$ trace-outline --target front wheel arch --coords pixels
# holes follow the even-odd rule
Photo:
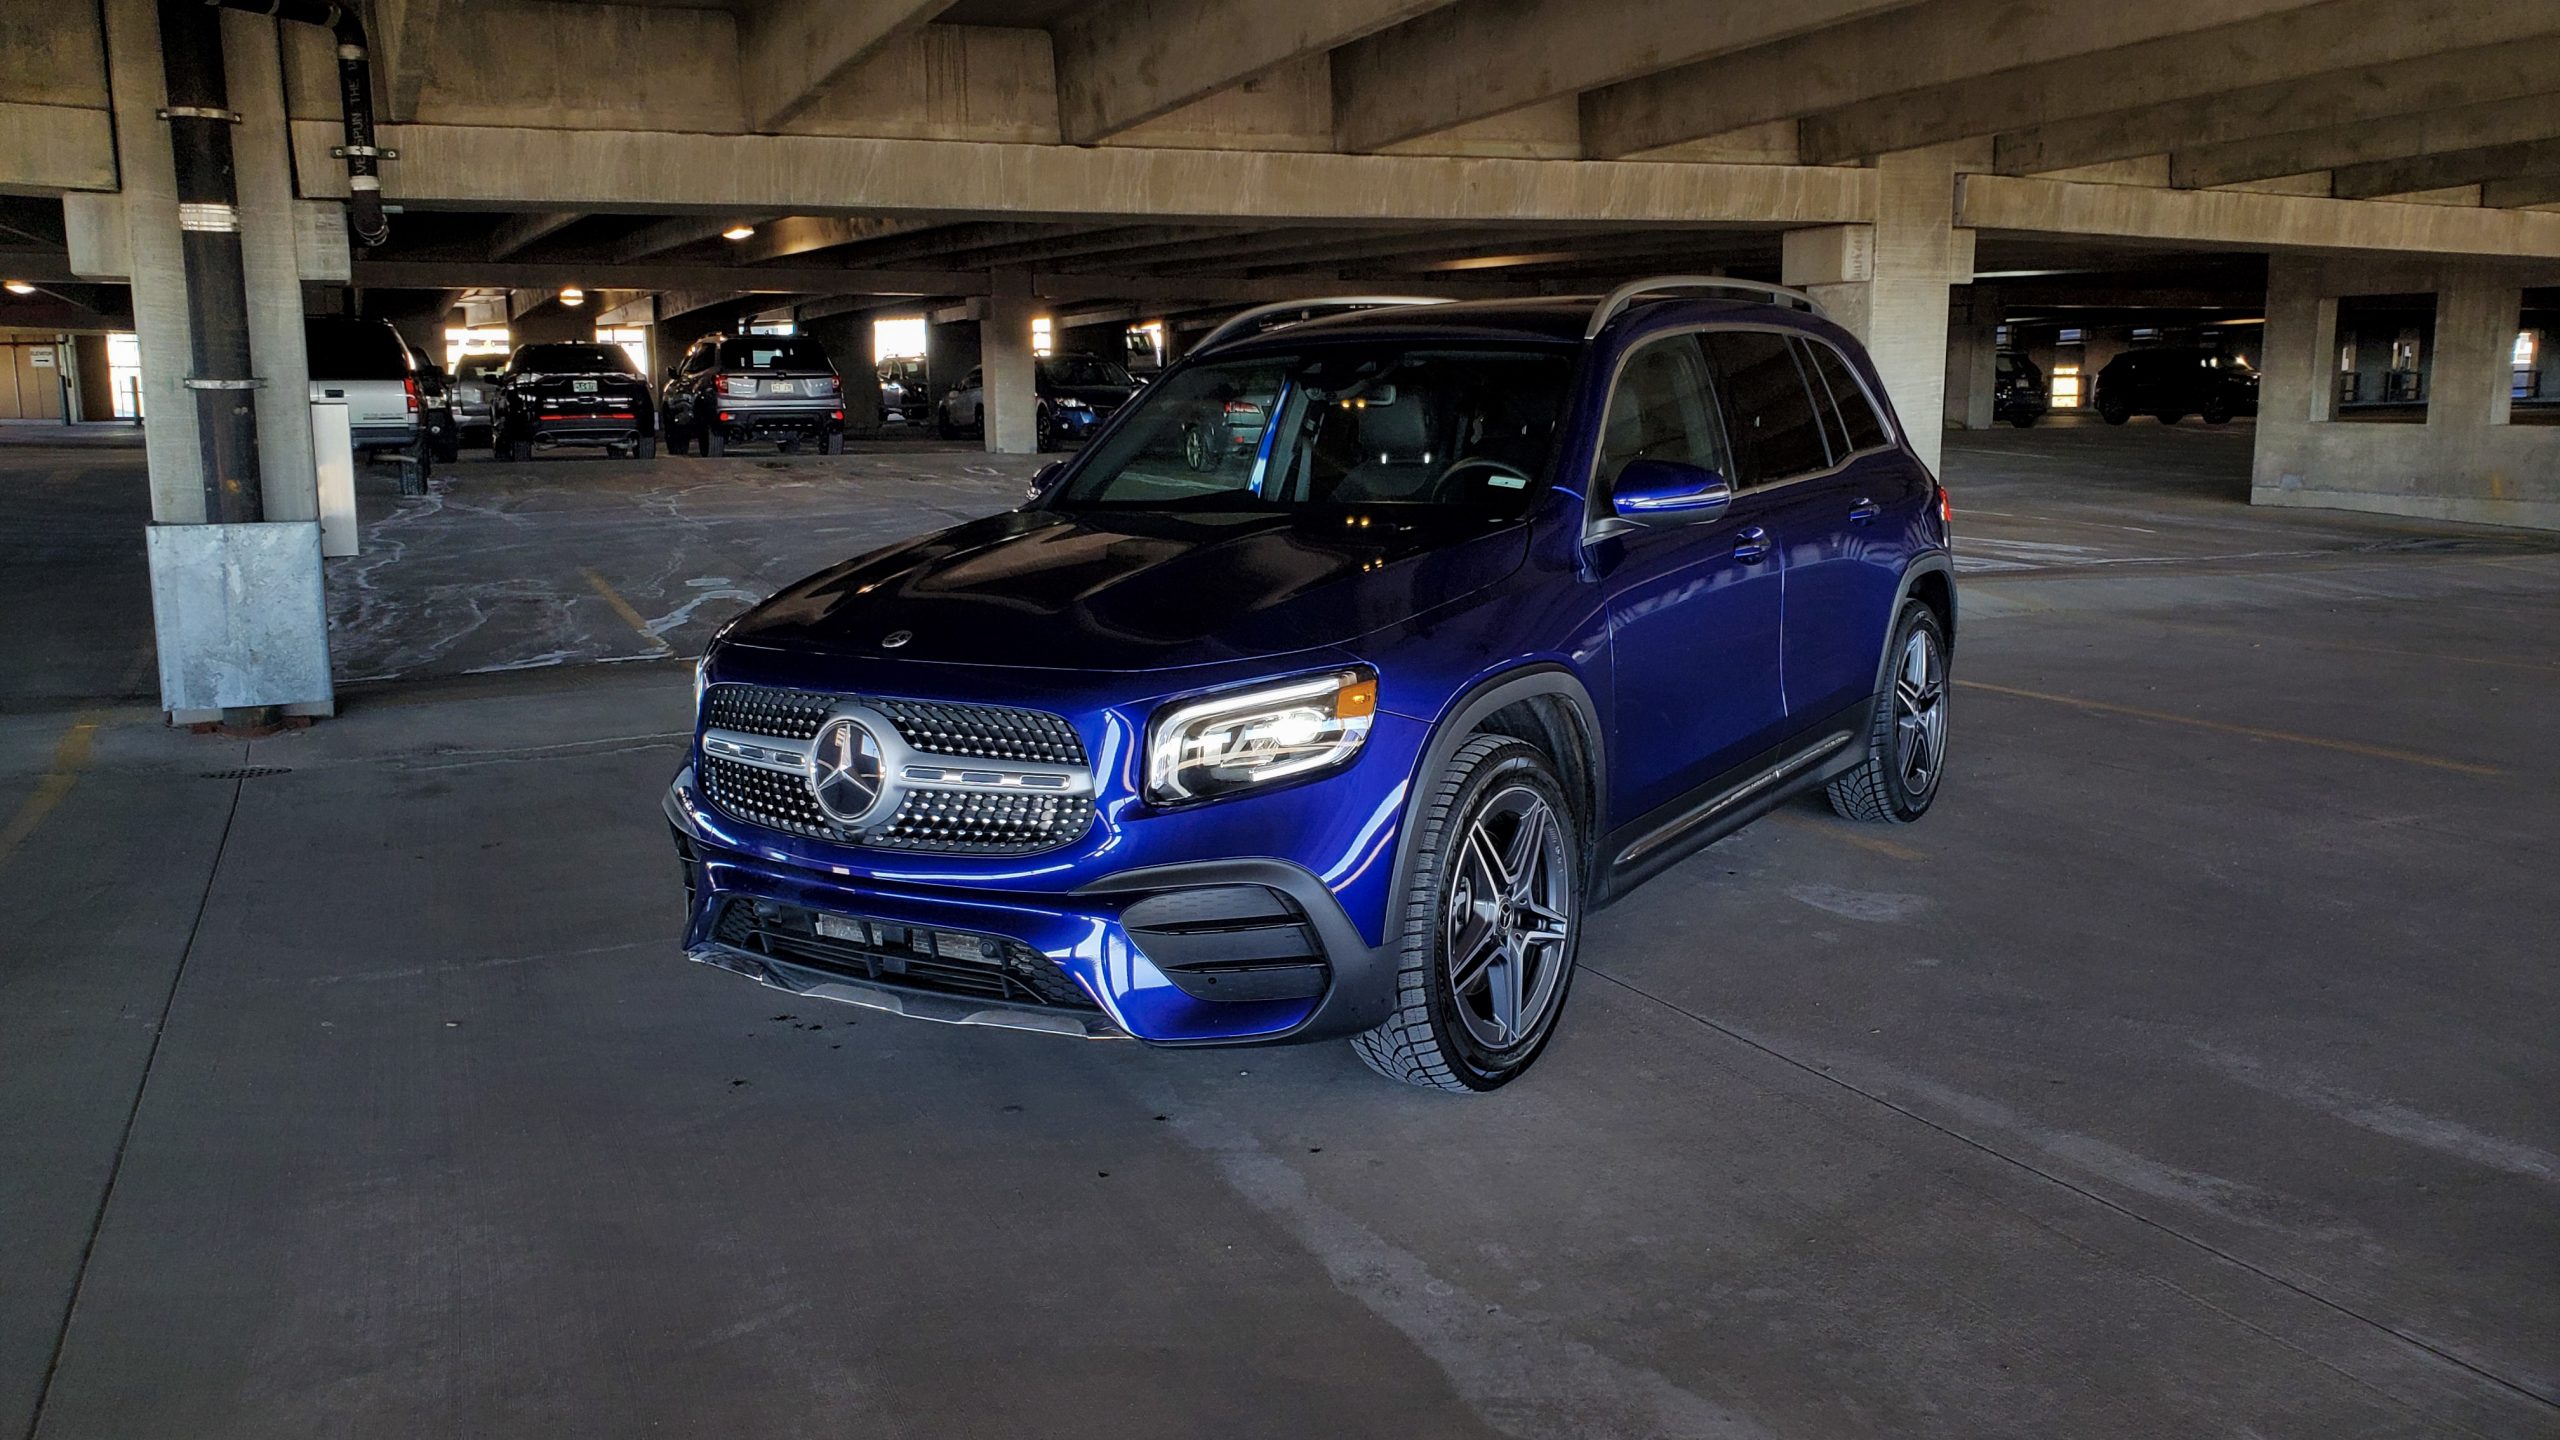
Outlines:
[[[1528,714],[1557,714],[1556,706],[1578,732],[1581,785],[1585,795],[1582,841],[1591,850],[1605,827],[1608,757],[1597,707],[1579,674],[1558,663],[1548,662],[1508,670],[1478,679],[1445,709],[1426,740],[1409,778],[1398,837],[1392,896],[1409,894],[1417,867],[1416,840],[1433,780],[1446,770],[1457,751],[1470,740],[1484,733],[1509,734],[1545,748],[1536,735],[1523,735],[1509,727]],[[1391,947],[1399,941],[1400,917],[1392,913],[1383,922],[1382,943]],[[1586,888],[1593,883],[1595,855],[1587,855],[1581,872]],[[1503,728],[1488,732],[1486,722],[1507,714]],[[1564,772],[1567,763],[1550,749],[1550,759]]]

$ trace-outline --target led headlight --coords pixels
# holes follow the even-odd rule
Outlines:
[[[1377,706],[1376,672],[1364,666],[1229,692],[1168,707],[1157,715],[1149,728],[1147,796],[1156,803],[1173,804],[1212,798],[1349,764],[1363,746]]]
[[[1061,409],[1072,411],[1084,411],[1090,408],[1086,401],[1070,397],[1060,399],[1057,403]]]

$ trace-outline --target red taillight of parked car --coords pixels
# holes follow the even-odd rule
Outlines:
[[[414,376],[404,377],[404,387],[407,412],[413,417],[419,412],[421,405],[420,389]]]
[[[1942,485],[1938,491],[1938,512],[1941,520],[1942,528],[1951,528],[1952,516],[1951,497]]]
[[[1228,417],[1251,417],[1260,415],[1260,408],[1253,403],[1239,400],[1232,400],[1225,403],[1224,412]]]
[[[840,408],[831,412],[831,419],[838,422],[844,421],[844,413]]]
[[[716,374],[713,383],[715,393],[726,396],[731,392],[730,378],[724,374]]]
[[[841,379],[830,375],[826,382],[826,393],[832,395],[840,394],[842,390]]]

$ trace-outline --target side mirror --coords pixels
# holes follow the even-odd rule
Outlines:
[[[1706,468],[1682,462],[1647,458],[1634,460],[1622,468],[1613,487],[1611,503],[1616,516],[1638,524],[1676,524],[1712,518],[1729,507],[1733,497],[1732,487],[1722,475]]]
[[[1024,504],[1037,502],[1063,474],[1064,462],[1052,461],[1035,471],[1026,488]]]

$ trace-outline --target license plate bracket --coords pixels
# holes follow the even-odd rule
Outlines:
[[[572,393],[589,394],[598,393],[598,382],[593,380],[573,380],[572,385]]]

